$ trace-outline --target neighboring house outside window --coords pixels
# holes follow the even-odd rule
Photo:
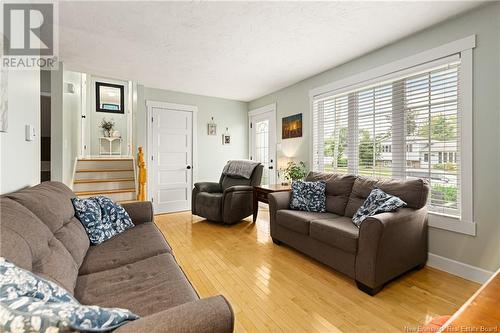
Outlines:
[[[449,215],[460,216],[459,194],[460,188],[457,162],[451,157],[457,154],[459,135],[459,93],[458,84],[460,68],[460,61],[454,61],[422,72],[411,74],[389,82],[368,86],[346,93],[315,99],[313,103],[313,146],[317,150],[313,156],[314,170],[348,173],[383,178],[423,178],[428,180],[431,186],[431,194],[429,200],[429,210]]]
[[[311,152],[310,161],[312,170],[343,173],[382,178],[408,179],[423,178],[429,182],[430,190],[428,205],[430,226],[472,235],[476,235],[473,210],[473,109],[473,50],[476,45],[476,36],[472,35],[342,79],[311,90],[309,94],[311,99]]]

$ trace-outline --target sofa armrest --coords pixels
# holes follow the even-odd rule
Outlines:
[[[269,207],[270,223],[270,229],[271,235],[274,239],[276,236],[276,214],[278,210],[284,209],[288,209],[291,196],[291,191],[287,191],[285,192],[276,192],[268,194]]]
[[[194,184],[195,189],[199,192],[206,192],[213,193],[222,192],[222,190],[220,184],[215,182],[200,182]]]
[[[149,201],[141,201],[135,202],[125,203],[121,204],[127,212],[131,218],[133,223],[136,225],[147,222],[153,222],[154,216],[152,203]]]
[[[113,332],[120,333],[169,333],[173,332],[178,333],[216,333],[233,332],[234,326],[234,315],[231,306],[223,296],[209,297],[211,298],[202,299],[180,305],[155,314],[138,319],[120,327]]]
[[[427,224],[427,207],[416,210],[409,208],[402,208],[394,212],[382,213],[367,218],[361,225],[359,233],[358,250],[355,267],[355,280],[368,287],[374,289],[381,287],[388,281],[411,269],[424,264],[427,260],[428,243]]]

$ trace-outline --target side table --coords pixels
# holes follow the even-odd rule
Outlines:
[[[261,185],[253,187],[253,222],[255,222],[257,218],[258,212],[258,202],[269,203],[268,196],[269,193],[291,191],[290,185],[271,184],[269,185]]]

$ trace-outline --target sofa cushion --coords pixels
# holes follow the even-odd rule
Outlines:
[[[127,310],[114,308],[110,309],[93,306],[83,306],[63,288],[55,283],[34,274],[17,266],[1,257],[0,262],[0,304],[2,320],[0,322],[0,332],[68,332],[78,331],[107,332],[139,317]]]
[[[278,210],[276,214],[276,223],[281,226],[291,230],[305,235],[309,235],[310,221],[318,219],[328,219],[337,217],[337,215],[329,213],[311,212],[300,211],[290,210]]]
[[[326,210],[329,212],[340,215],[344,215],[346,207],[356,176],[333,173],[319,172],[311,171],[306,178],[307,181],[317,181],[322,180],[326,182]]]
[[[18,266],[57,283],[67,290],[72,293],[76,282],[78,268],[72,256],[61,242],[56,238],[45,224],[27,208],[15,201],[5,197],[0,198],[0,224],[1,228],[0,233],[1,255]]]
[[[196,208],[198,215],[206,217],[209,220],[218,221],[222,221],[222,203],[223,193],[216,193],[200,192],[196,197]]]
[[[398,197],[407,203],[407,207],[415,209],[420,209],[426,205],[429,188],[428,183],[422,179],[408,180],[393,180],[377,179],[362,177],[358,177],[355,181],[345,211],[345,216],[352,217],[370,194],[372,190],[376,187],[389,194]]]
[[[83,304],[93,304],[106,307],[118,307],[128,309],[141,316],[146,316],[188,302],[199,299],[195,291],[171,254],[161,254],[143,260],[113,269],[80,276],[79,275],[75,291],[75,297]]]
[[[97,246],[91,246],[88,251],[85,259],[78,274],[82,275],[111,269],[115,268],[163,253],[170,253],[171,250],[161,233],[152,222],[145,222],[134,227]]]
[[[19,267],[32,271],[33,262],[41,259],[42,255],[47,253],[46,245],[51,236],[51,234],[47,227],[29,210],[20,204],[6,197],[0,197],[0,256],[4,257]]]
[[[74,217],[75,213],[71,202],[71,198],[75,197],[74,193],[64,184],[57,182],[44,182],[42,184],[15,192],[6,196],[23,205],[36,215],[50,230],[54,234],[55,238],[59,240],[69,252],[73,258],[77,267],[80,266],[90,245],[88,236],[80,222]]]
[[[359,229],[353,224],[351,219],[347,217],[340,217],[336,218],[320,219],[311,221],[310,226],[310,236],[315,239],[327,244],[351,253],[356,254],[359,235]]]

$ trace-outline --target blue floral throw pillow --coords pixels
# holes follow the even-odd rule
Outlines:
[[[36,332],[49,333],[83,331],[99,332],[112,330],[130,321],[140,318],[128,310],[117,308],[106,308],[82,305],[62,287],[48,280],[42,278],[28,271],[18,267],[0,256],[0,332]]]
[[[134,225],[129,215],[121,205],[104,196],[98,196],[83,199],[81,198],[73,198],[72,202],[75,209],[75,215],[83,225],[88,235],[92,245],[97,245],[113,237],[134,226]]]
[[[371,191],[369,195],[362,205],[357,211],[354,215],[352,219],[353,223],[359,228],[364,220],[368,217],[379,213],[386,212],[391,212],[397,210],[398,208],[406,206],[406,203],[398,197],[388,194],[379,189],[376,188]]]
[[[326,196],[325,192],[326,188],[326,182],[322,181],[311,182],[305,181],[294,181],[291,186],[292,192],[292,196],[289,205],[291,209],[304,211],[317,212],[326,212]]]

